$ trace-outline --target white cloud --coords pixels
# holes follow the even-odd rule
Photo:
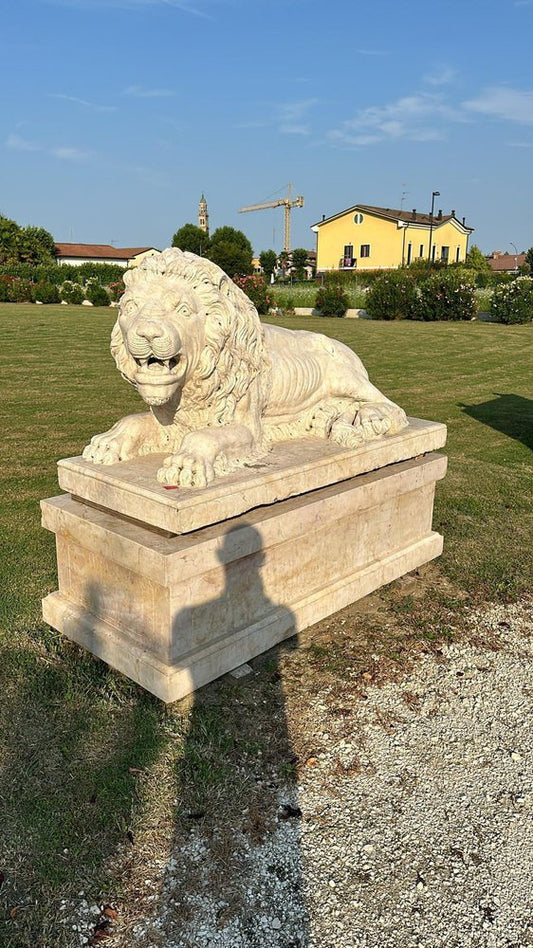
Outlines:
[[[356,48],[355,52],[359,55],[366,56],[385,56],[389,54],[386,51],[377,49],[361,48]]]
[[[38,151],[42,149],[38,144],[29,141],[16,134],[10,134],[6,141],[6,146],[12,149],[26,151]]]
[[[478,97],[463,102],[464,109],[478,113],[524,124],[533,124],[533,91],[527,90],[519,90],[503,86],[484,89]]]
[[[243,129],[253,129],[264,128],[268,126],[268,122],[261,120],[252,120],[239,123],[236,123],[232,126],[235,128]]]
[[[462,117],[458,112],[446,104],[438,94],[419,94],[403,97],[385,106],[374,106],[359,110],[353,118],[346,120],[337,128],[328,133],[329,140],[341,144],[358,147],[372,144],[382,141],[400,140],[423,141],[439,140],[445,137],[443,126],[444,121],[459,121]]]
[[[449,67],[445,67],[433,73],[429,74],[424,77],[424,81],[433,86],[443,86],[454,82],[457,75],[457,71]]]
[[[50,93],[49,97],[68,101],[99,112],[113,112],[117,110],[116,106],[101,105],[76,97],[64,94],[55,93]]]
[[[279,131],[284,134],[289,134],[306,135],[310,134],[310,129],[306,120],[310,111],[318,104],[319,100],[315,98],[305,99],[306,100],[292,101],[279,104],[276,108],[276,120]]]
[[[89,153],[78,148],[65,146],[58,146],[60,147],[55,147],[48,150],[50,154],[58,158],[66,160],[77,160],[87,158]]]
[[[78,148],[70,146],[46,146],[36,142],[29,141],[16,134],[10,134],[5,143],[7,148],[21,151],[38,152],[44,153],[63,160],[77,160],[89,157],[89,153]]]
[[[92,11],[96,9],[116,9],[139,10],[157,6],[174,8],[184,13],[204,18],[209,18],[209,14],[205,10],[200,2],[195,3],[190,0],[45,0],[47,3],[75,9]]]
[[[137,85],[131,85],[124,92],[123,94],[139,98],[165,98],[174,96],[175,94],[172,90],[161,88],[148,89]]]

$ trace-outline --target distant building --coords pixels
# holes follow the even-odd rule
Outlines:
[[[358,204],[324,219],[311,226],[317,237],[317,271],[346,270],[393,269],[408,265],[416,260],[427,259],[430,252],[432,261],[441,261],[447,263],[464,262],[468,248],[468,239],[473,230],[455,216],[455,211],[445,215],[440,209],[432,218],[429,214],[372,206]]]
[[[203,193],[202,192],[201,198],[199,203],[198,220],[198,227],[207,234],[209,233],[209,217],[207,205],[207,202]]]
[[[526,261],[526,253],[510,254],[497,250],[486,256],[486,258],[492,270],[496,272],[502,272],[517,273]]]
[[[122,248],[116,248],[111,245],[100,245],[69,243],[56,243],[56,259],[58,264],[65,264],[80,265],[84,263],[108,263],[128,267],[137,266],[140,261],[147,256],[151,256],[159,252],[156,248],[150,247]]]

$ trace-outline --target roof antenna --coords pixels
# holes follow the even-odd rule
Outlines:
[[[408,191],[404,190],[401,195],[400,210],[401,211],[403,211],[404,202],[409,193]],[[404,182],[401,186],[405,188],[405,183]]]

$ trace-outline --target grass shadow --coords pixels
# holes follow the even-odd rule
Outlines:
[[[533,400],[513,394],[494,393],[494,398],[479,404],[468,405],[463,403],[457,403],[462,411],[478,421],[524,444],[528,449],[533,449]]]

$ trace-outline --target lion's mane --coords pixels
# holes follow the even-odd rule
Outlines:
[[[187,413],[198,417],[187,420],[205,422],[206,412],[211,424],[222,425],[232,422],[238,403],[248,392],[252,383],[257,379],[262,393],[260,400],[264,405],[269,375],[269,362],[264,343],[262,327],[256,310],[251,301],[214,262],[175,248],[171,248],[143,260],[139,267],[125,272],[124,279],[127,294],[141,300],[148,299],[152,288],[162,284],[178,288],[184,284],[196,295],[205,313],[205,344],[194,377],[187,380]],[[134,364],[125,344],[118,320],[112,334],[111,351],[119,370],[127,381],[134,384]]]

